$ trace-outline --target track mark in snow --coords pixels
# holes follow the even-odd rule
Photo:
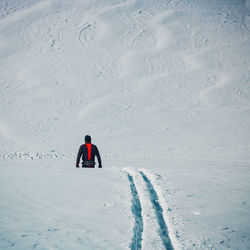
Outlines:
[[[78,38],[79,42],[83,45],[89,41],[87,40],[93,40],[93,34],[91,33],[92,31],[92,25],[88,23],[85,23],[79,32],[79,36]]]
[[[34,249],[40,244],[38,243],[37,243],[33,245],[32,249]]]
[[[127,173],[130,184],[131,192],[133,198],[132,199],[132,212],[134,216],[135,220],[134,230],[133,228],[134,233],[130,247],[133,250],[141,249],[142,236],[143,228],[142,210],[140,201],[138,193],[132,176],[128,173]]]
[[[172,250],[174,249],[170,240],[168,231],[166,223],[163,216],[163,210],[159,202],[159,198],[149,178],[141,171],[140,172],[140,173],[145,182],[149,192],[151,201],[153,205],[157,219],[160,229],[160,236],[162,240],[162,242],[164,246],[167,250]]]

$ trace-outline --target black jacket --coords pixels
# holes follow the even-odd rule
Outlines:
[[[88,150],[86,144],[84,144],[80,146],[77,156],[76,166],[79,167],[80,159],[82,155],[82,159],[83,163],[88,160]],[[93,144],[91,144],[91,161],[95,162],[95,156],[97,157],[98,161],[99,167],[102,167],[101,158],[97,147]]]

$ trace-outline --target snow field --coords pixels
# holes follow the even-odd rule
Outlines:
[[[214,159],[237,159],[248,158],[249,146],[249,90],[249,60],[248,3],[234,2],[215,2],[159,1],[155,2],[121,1],[100,1],[96,3],[75,1],[70,4],[63,1],[38,1],[30,6],[28,0],[22,3],[13,1],[11,9],[17,11],[6,16],[1,22],[1,90],[1,147],[3,152],[22,151],[49,151],[53,148],[62,153],[74,153],[76,145],[82,142],[79,138],[88,133],[95,135],[108,153],[122,154],[124,147],[128,148],[130,154],[137,150],[144,154],[151,150],[151,155],[169,155],[181,157],[210,157]],[[5,17],[8,3],[2,10]],[[161,153],[153,149],[161,146]],[[150,136],[144,136],[150,132]]]
[[[59,0],[44,1],[18,0],[1,0],[0,5],[0,214],[0,249],[137,249],[165,249],[168,235],[174,249],[249,249],[250,241],[249,215],[250,139],[250,89],[249,85],[250,53],[250,2],[234,0],[175,1],[155,0],[96,0],[73,1]],[[91,134],[102,155],[104,169],[75,169],[75,155],[86,134]]]
[[[1,173],[0,177],[1,185],[0,226],[0,249],[119,249],[129,249],[128,243],[132,237],[132,231],[133,219],[131,213],[128,181],[119,178],[119,170],[111,169],[93,169],[84,171],[85,169],[68,168],[68,163],[60,161],[53,160],[48,164],[47,160],[28,161],[30,160],[18,161],[6,162],[3,166],[1,163]]]

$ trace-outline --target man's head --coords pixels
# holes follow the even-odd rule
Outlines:
[[[85,138],[85,143],[91,143],[91,136],[90,135],[86,135]]]

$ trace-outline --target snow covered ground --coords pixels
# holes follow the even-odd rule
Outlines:
[[[71,0],[0,0],[0,249],[213,249],[250,249],[250,95],[250,1],[230,0],[213,1],[203,0],[144,0]],[[86,134],[90,134],[101,152],[104,169],[74,169],[76,153]]]

